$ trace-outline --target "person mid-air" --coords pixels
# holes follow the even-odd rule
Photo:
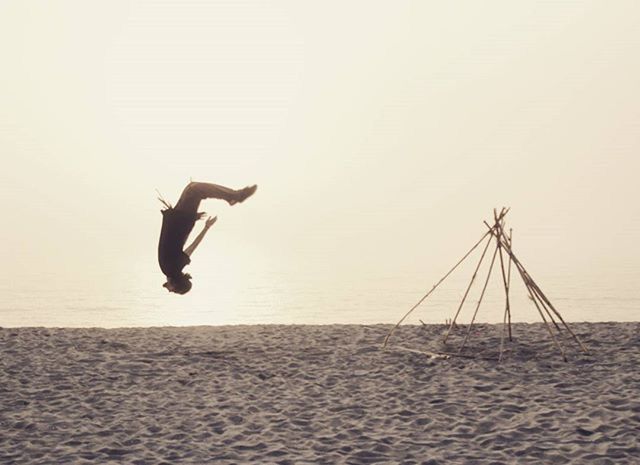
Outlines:
[[[215,184],[198,182],[190,182],[184,189],[178,202],[174,207],[162,199],[160,199],[166,208],[161,210],[163,217],[162,226],[158,248],[158,259],[160,267],[168,280],[162,285],[171,292],[185,294],[192,288],[191,275],[182,272],[183,268],[191,262],[190,257],[193,252],[200,243],[208,230],[216,221],[218,217],[210,217],[206,220],[204,228],[187,248],[182,250],[197,220],[201,219],[206,214],[197,210],[202,199],[213,198],[225,200],[231,205],[242,202],[255,193],[257,186],[255,185],[236,190]]]

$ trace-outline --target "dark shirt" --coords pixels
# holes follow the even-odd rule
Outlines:
[[[195,224],[196,216],[186,212],[172,208],[161,211],[163,216],[162,226],[158,248],[158,259],[161,270],[168,277],[178,277],[182,275],[182,269],[190,263],[190,258],[183,250],[185,243]]]

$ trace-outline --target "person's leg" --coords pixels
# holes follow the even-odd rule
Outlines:
[[[175,208],[195,213],[197,213],[200,201],[204,199],[211,198],[221,199],[226,201],[231,205],[241,202],[254,193],[256,189],[256,185],[237,190],[210,183],[194,182],[190,182],[185,188]]]

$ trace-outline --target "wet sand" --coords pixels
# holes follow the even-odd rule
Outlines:
[[[0,332],[0,464],[92,464],[97,463],[150,464],[266,463],[281,464],[357,464],[380,463],[429,464],[639,464],[640,458],[640,323],[584,323],[571,325],[592,351],[585,355],[567,339],[568,364],[562,361],[542,324],[517,324],[502,365],[495,362],[501,332],[498,325],[479,325],[474,331],[466,354],[478,357],[441,359],[397,350],[379,350],[389,325],[272,326],[106,329],[3,328]],[[439,342],[445,326],[401,326],[391,343],[420,350],[457,350],[464,328],[454,335],[450,347],[443,348]]]

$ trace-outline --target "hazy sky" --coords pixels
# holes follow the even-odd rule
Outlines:
[[[633,1],[602,2],[292,1],[49,1],[1,0],[0,5],[0,134],[2,222],[2,280],[28,278],[44,270],[72,276],[99,271],[106,277],[151,270],[162,284],[155,257],[161,219],[155,189],[174,202],[189,178],[238,187],[258,183],[256,198],[232,209],[214,201],[202,207],[221,218],[199,253],[222,269],[244,259],[309,272],[355,275],[378,268],[390,274],[432,267],[440,274],[479,237],[493,207],[510,206],[517,248],[536,268],[553,259],[572,270],[640,267],[640,215],[638,178],[640,159],[640,3]]]

